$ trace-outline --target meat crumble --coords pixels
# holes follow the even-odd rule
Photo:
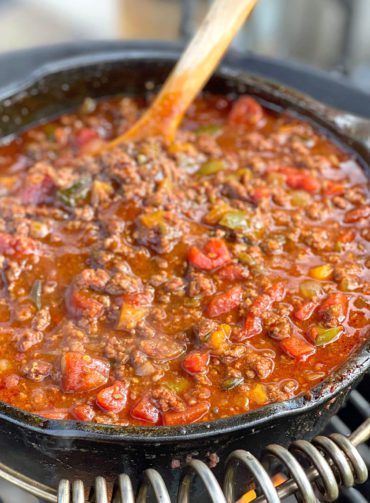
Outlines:
[[[172,425],[215,420],[304,394],[332,372],[370,335],[370,219],[369,182],[357,161],[312,126],[289,113],[278,113],[265,108],[250,96],[229,98],[205,94],[192,105],[172,145],[155,138],[94,153],[132,124],[148,104],[145,98],[118,97],[95,103],[24,132],[9,143],[0,146],[0,339],[2,351],[0,362],[0,399],[42,417],[128,425]]]

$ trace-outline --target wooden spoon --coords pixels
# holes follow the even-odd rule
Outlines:
[[[136,123],[127,131],[105,146],[109,149],[124,142],[139,140],[153,136],[159,136],[168,141],[173,140],[176,130],[186,111],[193,100],[212,73],[237,32],[256,4],[257,0],[215,0],[203,22],[163,86],[160,92],[150,107]]]

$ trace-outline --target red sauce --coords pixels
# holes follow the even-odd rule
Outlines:
[[[364,342],[369,332],[370,284],[370,226],[369,183],[357,162],[312,126],[288,114],[271,112],[246,95],[236,100],[206,94],[191,107],[173,144],[168,147],[155,138],[120,147],[95,157],[89,154],[127,129],[139,117],[146,101],[120,97],[97,103],[86,99],[80,110],[31,129],[0,149],[0,256],[1,278],[0,323],[0,400],[48,418],[140,425],[172,425],[223,418],[305,393],[340,366]]]

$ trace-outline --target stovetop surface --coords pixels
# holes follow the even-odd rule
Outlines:
[[[286,85],[294,87],[332,106],[370,119],[370,95],[362,91],[353,88],[341,77],[323,72],[297,63],[275,60],[251,54],[244,55],[234,54],[227,56],[227,60],[236,64],[242,69],[280,82]],[[88,42],[58,45],[50,47],[42,47],[24,51],[18,51],[11,53],[0,54],[0,92],[15,82],[27,79],[34,70],[45,64],[81,55],[121,51],[128,48],[138,49],[142,47],[170,51],[177,51],[181,50],[181,45],[158,42],[131,42],[119,41],[95,42]],[[346,434],[358,427],[365,418],[370,416],[370,374],[366,374],[356,391],[352,392],[346,405],[333,419],[324,432],[328,434],[336,431]],[[0,503],[37,503],[37,499],[16,489],[9,484],[0,480]],[[370,499],[370,479],[365,484],[342,492],[338,503],[368,503]],[[370,446],[362,446],[361,453],[370,469]],[[296,500],[287,498],[287,502]]]

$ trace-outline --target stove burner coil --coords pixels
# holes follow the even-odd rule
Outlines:
[[[318,498],[322,501],[333,502],[339,497],[340,487],[348,488],[365,482],[368,477],[367,467],[357,448],[359,444],[366,442],[370,437],[370,417],[348,437],[338,433],[327,436],[317,436],[310,442],[303,440],[294,441],[288,449],[276,444],[271,444],[264,449],[260,462],[249,451],[237,450],[231,453],[226,462],[223,490],[206,464],[199,460],[191,460],[185,467],[180,484],[176,503],[189,503],[193,480],[196,476],[201,479],[213,503],[233,503],[237,500],[236,491],[236,478],[239,470],[243,469],[246,482],[245,490],[256,490],[256,498],[253,503],[279,503],[288,496],[295,494],[299,501],[306,503],[316,503]],[[95,484],[87,501],[97,503],[135,503],[135,497],[130,478],[122,473],[118,478],[117,484],[110,500],[106,480],[102,477],[97,477]],[[145,503],[151,490],[158,503],[171,503],[170,496],[160,473],[152,468],[144,471],[136,503]],[[80,480],[72,482],[62,479],[59,484],[57,496],[47,501],[59,503],[86,503],[84,483]],[[277,469],[287,474],[290,478],[276,488],[270,476]]]

